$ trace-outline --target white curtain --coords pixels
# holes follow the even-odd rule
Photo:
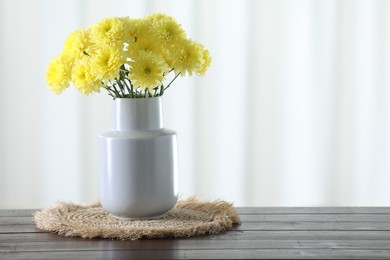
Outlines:
[[[180,188],[183,198],[194,194],[203,199],[224,199],[241,206],[390,206],[390,43],[390,1],[306,0],[283,1],[203,0],[152,1],[134,0],[0,0],[0,208],[35,208],[47,206],[59,199],[83,203],[93,202],[98,199],[97,166],[97,135],[109,129],[110,98],[106,93],[85,97],[72,88],[58,96],[50,92],[44,81],[46,65],[52,57],[58,54],[67,35],[73,30],[87,26],[109,16],[125,16],[140,17],[153,12],[164,12],[172,15],[181,23],[190,37],[202,43],[210,50],[213,60],[212,66],[204,78],[181,78],[163,95],[165,126],[178,131],[179,139]]]

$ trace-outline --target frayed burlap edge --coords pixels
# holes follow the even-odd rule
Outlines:
[[[179,200],[175,207],[171,210],[160,220],[130,221],[117,219],[102,208],[100,203],[96,203],[88,205],[80,205],[68,202],[59,201],[50,207],[34,213],[34,220],[38,228],[44,231],[55,232],[60,235],[72,237],[77,236],[85,238],[95,238],[97,237],[115,239],[130,240],[172,237],[188,237],[209,234],[217,234],[228,230],[232,228],[234,224],[240,224],[240,219],[235,209],[232,204],[222,201],[202,202],[194,197],[184,200]]]

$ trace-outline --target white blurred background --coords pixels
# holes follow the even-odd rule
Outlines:
[[[154,0],[0,0],[0,208],[35,208],[48,206],[59,199],[82,203],[94,202],[98,199],[97,166],[97,135],[109,128],[111,99],[106,93],[85,97],[72,88],[57,96],[46,87],[44,77],[47,64],[51,58],[59,53],[68,34],[75,29],[86,27],[108,16],[122,16],[141,17],[153,12],[165,12],[175,17],[193,39],[202,43],[209,49],[214,60],[206,77],[180,78],[165,94],[163,99],[165,126],[178,131],[179,139],[180,188],[183,198],[194,194],[203,199],[223,199],[233,202],[238,206],[390,206],[390,1],[308,0],[245,0]]]

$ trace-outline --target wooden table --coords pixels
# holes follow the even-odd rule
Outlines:
[[[227,232],[219,235],[213,235],[190,238],[129,241],[98,239],[67,238],[37,230],[32,220],[32,214],[36,210],[0,210],[0,259],[390,259],[390,208],[237,208],[242,220],[242,224]]]

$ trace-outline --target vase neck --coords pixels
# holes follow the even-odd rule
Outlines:
[[[117,131],[138,130],[155,130],[163,128],[162,112],[161,97],[154,97],[152,98],[116,98],[113,103],[112,116],[112,129]]]

